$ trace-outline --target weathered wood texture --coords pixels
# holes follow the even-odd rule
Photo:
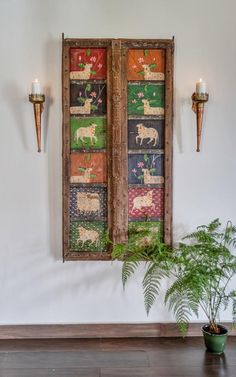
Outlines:
[[[172,240],[172,133],[173,107],[173,60],[174,40],[165,40],[97,39],[66,39],[63,36],[62,51],[62,91],[63,113],[63,225],[63,260],[111,260],[111,251],[109,245],[106,252],[78,251],[71,251],[69,243],[70,221],[69,207],[70,203],[70,109],[70,48],[106,48],[107,54],[107,78],[106,82],[107,94],[107,111],[106,115],[107,123],[107,203],[107,225],[111,239],[115,243],[126,242],[128,233],[128,134],[127,129],[128,125],[127,114],[127,50],[134,48],[138,49],[153,48],[164,49],[166,57],[166,65],[165,72],[166,76],[165,105],[165,138],[164,163],[165,167],[164,220],[164,235],[166,243],[171,244]]]
[[[48,325],[0,325],[0,339],[51,339],[55,338],[57,339],[61,338],[65,339],[82,338],[138,338],[177,337],[181,336],[176,323],[153,323],[149,324],[98,324]],[[189,330],[187,336],[190,337],[201,336],[201,326],[204,324],[198,323],[190,323]],[[230,335],[236,335],[236,329],[230,329]],[[227,328],[231,328],[233,324],[227,323],[223,323]]]
[[[173,130],[173,50],[173,44],[166,49],[166,70],[165,107],[165,197],[164,204],[165,202],[164,225],[164,240],[166,244],[171,245],[172,243],[172,174],[172,152]]]

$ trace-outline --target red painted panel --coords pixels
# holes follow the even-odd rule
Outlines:
[[[159,218],[157,219],[163,218],[164,212],[164,192],[163,188],[154,188],[130,187],[128,193],[128,211],[130,219],[141,218]]]
[[[107,75],[107,62],[106,49],[98,48],[99,49],[91,48],[93,49],[85,48],[70,48],[70,72],[71,70],[70,77],[72,79],[79,79],[83,80],[94,79],[105,79]],[[77,77],[75,72],[80,72]]]

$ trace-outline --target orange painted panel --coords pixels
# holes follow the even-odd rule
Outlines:
[[[165,78],[165,49],[129,49],[128,54],[128,80],[159,81],[163,81]]]
[[[71,153],[71,174],[70,179],[71,183],[107,183],[107,170],[106,153],[99,152],[97,153],[82,152],[80,153]]]

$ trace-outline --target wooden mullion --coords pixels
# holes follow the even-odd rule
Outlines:
[[[126,106],[123,95],[124,95],[122,88],[122,73],[121,40],[113,40],[112,43],[112,183],[113,197],[112,210],[113,214],[112,233],[113,242],[116,244],[125,242],[127,238],[127,227],[124,206],[125,201],[124,200],[127,194],[127,189],[125,186],[125,172],[123,156],[124,140],[124,131],[123,127],[125,119],[124,112],[124,106]]]
[[[69,254],[69,223],[70,225],[69,216],[70,189],[69,182],[69,168],[70,146],[70,114],[69,110],[70,104],[70,82],[69,78],[70,64],[69,53],[70,47],[65,45],[65,41],[63,37],[62,65],[62,91],[63,113],[62,138],[63,142],[62,160],[63,160],[62,174],[63,178],[63,242],[63,260],[67,259],[67,255]]]
[[[110,45],[107,49],[107,140],[106,138],[107,146],[107,203],[107,215],[108,231],[110,239],[113,239],[113,230],[112,232],[113,227],[114,219],[113,221],[114,213],[112,204],[113,202],[113,190],[112,167],[113,162],[112,159],[112,142],[113,138],[112,115],[112,50]],[[109,248],[111,250],[111,244]]]
[[[121,82],[122,86],[121,97],[121,141],[122,145],[121,146],[122,176],[123,182],[122,186],[123,194],[122,217],[122,224],[123,226],[121,231],[122,233],[122,242],[124,243],[128,241],[128,205],[125,204],[128,203],[128,124],[127,101],[127,84],[128,86],[127,77],[127,59],[128,49],[122,46],[121,69]]]
[[[166,51],[166,70],[165,75],[166,79],[165,84],[165,192],[164,196],[165,200],[164,205],[164,240],[166,244],[171,245],[172,243],[172,159],[173,153],[172,149],[173,127],[173,44],[170,44]]]

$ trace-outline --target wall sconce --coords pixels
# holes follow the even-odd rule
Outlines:
[[[192,96],[192,109],[195,113],[196,114],[197,128],[197,147],[196,151],[199,152],[200,150],[201,133],[202,129],[203,120],[204,108],[204,104],[208,101],[209,95],[206,91],[206,83],[201,80],[203,79],[200,79],[196,84],[196,91]]]
[[[36,78],[32,83],[32,90],[30,95],[29,93],[29,100],[32,104],[33,102],[34,112],[35,121],[36,133],[38,149],[38,152],[41,152],[41,114],[43,110],[43,104],[45,101],[45,96],[42,92],[40,82]]]

